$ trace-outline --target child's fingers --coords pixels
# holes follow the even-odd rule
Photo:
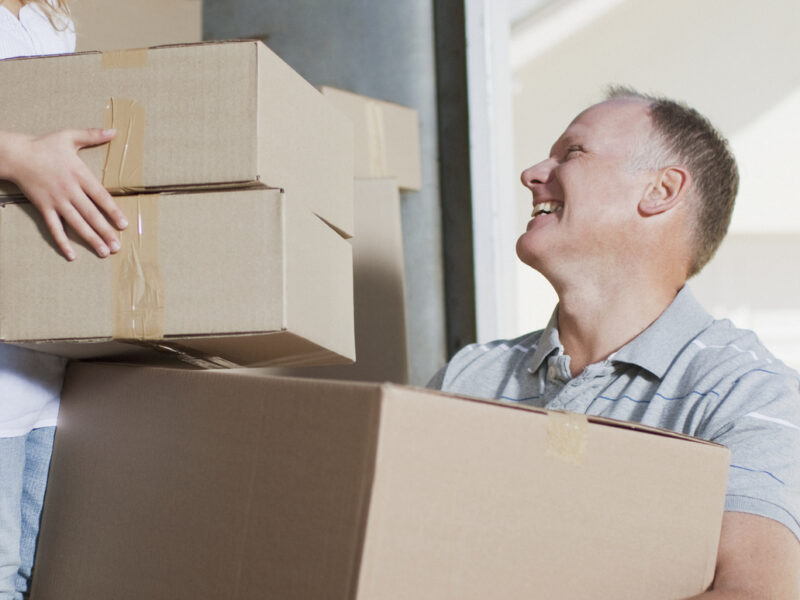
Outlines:
[[[63,226],[61,219],[55,209],[44,212],[43,217],[48,228],[56,244],[59,248],[64,256],[70,261],[75,260],[76,256],[74,250],[69,241]]]
[[[71,138],[76,149],[99,145],[110,141],[116,133],[116,129],[107,129],[92,128],[80,130],[67,130],[68,134]]]
[[[114,225],[119,229],[127,228],[128,222],[124,213],[113,199],[113,198],[97,179],[87,169],[83,169],[78,177],[81,185],[88,198],[108,215]]]
[[[108,246],[93,228],[89,224],[74,205],[68,202],[63,202],[59,211],[62,217],[66,222],[77,234],[81,238],[89,244],[101,258],[108,256],[110,252]]]
[[[108,221],[91,199],[85,196],[82,190],[76,190],[72,203],[83,219],[104,242],[107,246],[111,253],[117,252],[120,248],[119,238],[116,230]],[[98,252],[103,249],[101,247]]]

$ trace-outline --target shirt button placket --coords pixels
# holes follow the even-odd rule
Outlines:
[[[576,412],[585,413],[592,402],[597,396],[604,385],[607,378],[598,373],[594,373],[590,379],[584,382],[584,385],[579,388],[580,393],[574,394],[573,405],[568,407],[571,410]]]

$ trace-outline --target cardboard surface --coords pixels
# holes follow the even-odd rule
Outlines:
[[[285,189],[292,202],[300,202],[346,236],[353,234],[353,130],[347,118],[260,41],[238,41],[161,47],[143,50],[96,52],[0,61],[0,104],[8,109],[0,112],[0,130],[44,133],[66,128],[114,126],[120,132],[109,145],[81,150],[81,157],[113,193],[191,188],[259,186]],[[19,195],[18,189],[8,182],[0,182],[0,195]]]
[[[197,372],[74,363],[68,367],[33,582],[33,600],[74,600],[92,597],[174,599],[251,598],[371,600],[389,598],[443,599],[529,598],[534,600],[675,599],[699,593],[712,581],[730,454],[723,447],[658,431],[636,431],[620,423],[459,398],[400,386],[330,382],[218,372]]]
[[[326,86],[319,88],[325,97],[352,120],[355,131],[355,176],[362,178],[396,177],[400,188],[406,190],[420,190],[422,185],[418,114],[416,110],[396,104]]]
[[[137,0],[133,2],[121,2],[117,0],[71,0],[70,7],[76,26],[78,51],[118,49],[202,41],[202,0]]]
[[[333,364],[354,359],[352,285],[352,252],[349,243],[303,207],[277,190],[246,190],[119,197],[131,225],[122,233],[123,251],[106,259],[97,258],[92,251],[76,242],[77,261],[67,263],[55,249],[37,211],[28,203],[0,205],[0,340],[15,343],[35,342],[33,348],[75,358],[115,356],[132,360],[157,361],[171,356],[115,340],[147,340],[201,356],[216,356],[238,364]]]
[[[396,178],[380,179],[356,179],[355,184],[355,224],[358,234],[352,239],[356,360],[355,364],[308,368],[271,369],[270,374],[358,381],[408,383],[408,361],[406,335],[405,282],[400,203]]]

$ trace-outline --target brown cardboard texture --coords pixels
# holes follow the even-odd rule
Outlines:
[[[712,581],[730,456],[724,447],[654,430],[634,430],[618,422],[532,410],[398,386],[262,377],[218,371],[188,371],[72,364],[66,377],[33,585],[34,600],[132,599],[392,599],[396,598],[484,600],[488,598],[673,600],[701,592]]]
[[[202,38],[202,0],[138,0],[134,2],[121,2],[117,0],[70,0],[70,10],[76,26],[78,51],[107,50],[181,43],[200,42]]]
[[[351,241],[353,247],[355,338],[357,360],[354,364],[308,368],[275,369],[272,373],[308,377],[408,384],[408,363],[406,329],[404,259],[399,195],[396,178],[381,179],[356,179],[355,184],[355,226],[358,233]]]
[[[322,86],[320,91],[333,105],[344,113],[352,120],[355,131],[355,177],[368,178],[396,177],[401,189],[419,191],[422,186],[418,112],[414,109],[326,86]]]
[[[353,193],[352,125],[338,110],[260,41],[236,41],[5,60],[0,63],[0,106],[0,130],[44,133],[66,128],[114,126],[118,131],[117,137],[105,146],[83,149],[80,154],[92,171],[114,193],[201,188],[257,186],[285,189],[293,202],[301,202],[347,237],[353,233],[352,197]],[[0,195],[20,195],[10,182],[0,182]]]
[[[157,361],[169,356],[170,348],[195,357],[219,357],[237,364],[333,364],[354,359],[351,245],[298,203],[278,190],[246,190],[117,197],[131,225],[121,233],[123,251],[106,259],[97,258],[89,248],[73,242],[78,259],[68,263],[53,246],[40,215],[28,202],[0,206],[0,340],[74,358],[118,357],[126,360]],[[144,346],[124,341],[145,341]],[[152,351],[160,346],[167,354]]]

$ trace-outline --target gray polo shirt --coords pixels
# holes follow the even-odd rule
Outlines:
[[[734,327],[729,320],[713,320],[685,286],[664,313],[642,333],[603,362],[589,365],[573,379],[557,332],[557,307],[546,329],[513,339],[470,345],[459,351],[428,385],[449,392],[643,423],[710,440],[727,446],[731,452],[726,510],[762,515],[786,525],[800,540],[800,380],[798,374],[770,355],[753,332]]]

